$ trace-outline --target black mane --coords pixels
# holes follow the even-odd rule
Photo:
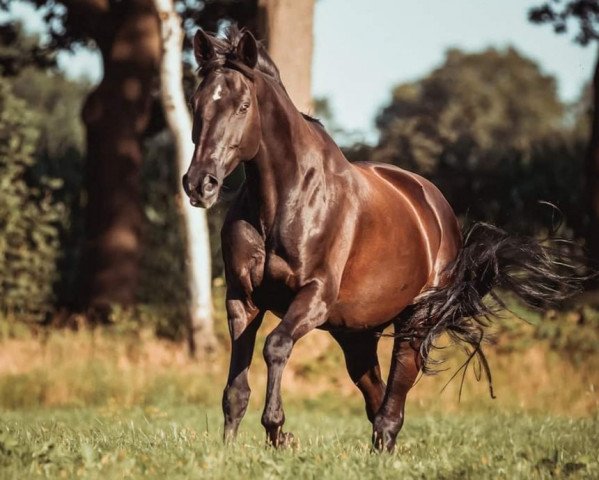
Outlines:
[[[237,54],[237,47],[243,35],[247,30],[244,28],[239,28],[236,24],[232,24],[226,29],[223,37],[219,37],[212,33],[209,35],[211,39],[216,55],[214,59],[201,65],[199,69],[199,74],[204,75],[211,70],[224,67],[226,62],[235,62],[240,60]],[[278,69],[268,54],[262,42],[258,41],[258,61],[255,68],[259,71],[275,80],[282,85],[280,74]]]

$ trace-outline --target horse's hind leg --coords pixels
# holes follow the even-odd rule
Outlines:
[[[254,309],[247,309],[245,305],[241,300],[231,298],[226,301],[229,328],[231,339],[231,358],[227,384],[224,390],[222,404],[225,422],[224,429],[224,441],[232,440],[236,435],[240,422],[246,411],[250,395],[250,388],[248,382],[248,372],[251,362],[255,344],[256,334],[265,313]]]
[[[380,331],[353,332],[349,331],[337,331],[331,333],[343,350],[348,372],[352,380],[361,391],[365,399],[367,416],[370,422],[374,422],[375,416],[381,406],[385,393],[385,385],[382,379],[377,353],[377,349]]]
[[[404,411],[407,394],[412,387],[420,371],[420,360],[418,350],[408,342],[395,338],[387,388],[382,405],[375,417],[373,424],[373,445],[374,449],[392,451],[395,445],[396,438],[404,422]]]

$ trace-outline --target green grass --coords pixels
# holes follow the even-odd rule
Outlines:
[[[221,415],[219,409],[189,406],[160,409],[153,407],[124,410],[116,406],[102,409],[27,410],[5,411],[0,414],[0,478],[169,478],[341,478],[345,479],[388,478],[599,478],[599,462],[597,444],[599,418],[574,419],[501,413],[495,415],[467,414],[416,414],[409,416],[394,454],[373,454],[370,450],[370,428],[363,415],[294,407],[289,409],[287,425],[301,443],[294,449],[279,452],[265,446],[258,412],[253,408],[242,425],[240,437],[236,444],[226,447],[221,444]]]
[[[459,379],[451,383],[443,394],[438,393],[463,359],[449,355],[448,371],[436,376],[422,378],[408,396],[407,419],[394,454],[373,454],[370,450],[370,427],[364,415],[362,397],[347,376],[341,352],[326,333],[319,331],[297,345],[284,375],[283,390],[288,427],[300,441],[299,447],[281,452],[266,447],[259,418],[264,399],[266,372],[261,352],[265,334],[276,324],[270,316],[260,334],[250,377],[253,393],[238,443],[226,448],[221,444],[221,414],[218,406],[228,367],[227,341],[212,357],[191,361],[183,344],[157,339],[150,330],[134,331],[111,329],[50,330],[33,333],[18,328],[21,324],[0,321],[0,478],[145,478],[175,479],[180,478],[292,478],[296,479],[441,478],[599,478],[599,358],[598,341],[599,313],[577,312],[562,316],[549,312],[544,319],[526,316],[533,324],[507,319],[495,343],[486,348],[493,371],[497,400],[490,400],[485,382],[476,383],[469,372],[460,404],[458,400]],[[380,349],[384,371],[389,364],[391,339],[383,338]]]

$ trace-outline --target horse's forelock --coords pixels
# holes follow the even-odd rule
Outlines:
[[[243,63],[237,60],[226,60],[223,67],[233,70],[237,71],[243,75],[251,80],[254,80],[254,71]]]
[[[214,59],[200,66],[199,71],[200,75],[205,75],[212,70],[225,67],[230,67],[243,73],[247,76],[250,76],[248,69],[242,69],[239,65],[240,60],[237,54],[237,47],[246,30],[245,28],[239,28],[236,24],[232,24],[226,29],[223,37],[219,37],[213,34],[209,34],[216,53]],[[268,54],[262,43],[258,41],[258,59],[255,69],[269,76],[282,85],[280,74],[278,69]]]

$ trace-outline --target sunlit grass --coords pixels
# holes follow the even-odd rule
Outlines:
[[[550,478],[554,477],[587,478],[599,476],[599,468],[596,438],[599,422],[596,417],[576,420],[555,417],[518,414],[485,415],[462,413],[458,415],[425,414],[412,415],[402,431],[396,452],[390,456],[370,453],[370,427],[362,415],[336,413],[328,409],[318,412],[297,408],[290,409],[288,425],[299,440],[299,446],[287,451],[275,451],[265,446],[258,411],[250,411],[242,426],[240,436],[235,445],[224,447],[221,442],[221,418],[218,409],[199,406],[123,409],[118,406],[99,409],[52,410],[3,412],[0,424],[0,477],[5,478],[30,478],[40,476],[64,478],[327,478],[361,479],[366,478]]]
[[[168,406],[199,404],[214,406],[219,404],[228,366],[228,345],[224,342],[213,356],[193,361],[188,356],[185,344],[158,339],[148,331],[127,334],[104,329],[88,330],[84,328],[77,332],[66,330],[50,331],[36,338],[25,334],[4,336],[0,341],[0,408],[73,407],[119,405],[125,407],[153,405]],[[573,360],[561,351],[550,348],[550,340],[533,338],[525,325],[505,334],[496,345],[487,346],[497,400],[490,399],[485,381],[476,382],[471,369],[467,374],[461,401],[458,402],[459,377],[440,393],[463,358],[454,352],[447,363],[448,371],[432,377],[423,377],[409,394],[408,403],[409,409],[426,412],[518,411],[584,416],[599,411],[599,357],[588,353],[583,360]],[[362,412],[363,404],[359,393],[348,377],[340,349],[326,332],[314,332],[297,344],[284,375],[283,392],[285,402],[292,405],[296,402],[307,408],[319,409],[321,405],[332,404],[351,412]],[[253,391],[251,402],[252,408],[260,408],[264,397],[266,371],[261,351],[265,335],[273,327],[275,320],[269,317],[259,336],[249,380]],[[383,338],[379,347],[384,371],[388,368],[392,339]]]
[[[394,455],[377,455],[370,452],[370,428],[359,393],[346,374],[342,353],[326,332],[315,332],[297,344],[284,375],[283,395],[288,427],[300,441],[295,449],[280,452],[265,447],[260,415],[264,398],[266,372],[261,352],[265,337],[277,320],[269,316],[259,334],[250,379],[253,393],[237,444],[224,448],[220,440],[222,417],[219,406],[228,366],[228,347],[219,326],[220,347],[211,358],[190,359],[184,344],[156,338],[151,329],[134,329],[120,323],[109,329],[39,330],[35,334],[13,319],[0,321],[0,478],[310,478],[599,478],[599,460],[596,441],[599,430],[599,361],[596,351],[594,313],[569,313],[565,318],[541,317],[517,310],[542,328],[507,318],[494,344],[487,346],[497,399],[490,399],[486,382],[476,382],[471,370],[466,377],[462,399],[458,401],[459,379],[440,392],[461,361],[459,354],[448,352],[447,372],[421,379],[408,395],[407,418]],[[383,370],[388,368],[392,339],[382,338],[380,348]]]

